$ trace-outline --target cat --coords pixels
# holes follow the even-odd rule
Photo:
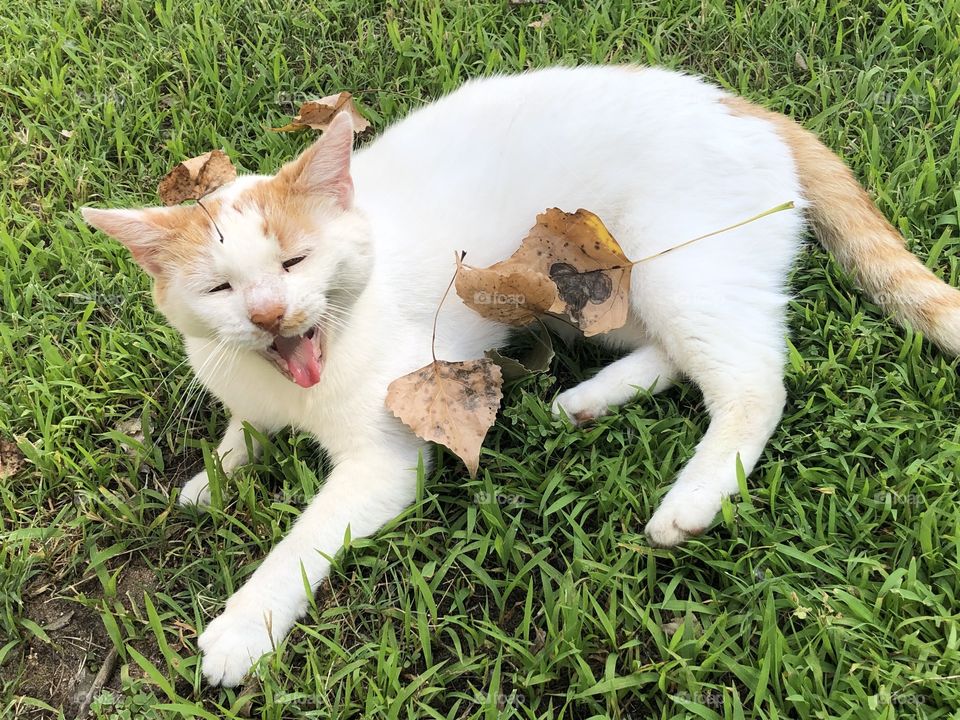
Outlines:
[[[784,386],[786,281],[808,223],[845,269],[888,311],[952,353],[960,353],[960,296],[913,256],[840,159],[794,121],[745,101],[691,75],[655,68],[584,66],[473,80],[448,96],[417,110],[354,155],[352,118],[341,112],[316,142],[272,176],[240,176],[195,205],[138,209],[82,209],[86,222],[122,242],[153,280],[154,303],[181,334],[195,375],[225,406],[231,418],[217,451],[226,474],[249,460],[243,422],[266,434],[291,426],[315,435],[334,465],[326,481],[296,523],[199,637],[204,678],[213,685],[237,686],[258,658],[279,643],[308,607],[303,577],[316,588],[348,531],[353,538],[371,535],[414,500],[417,462],[430,463],[429,448],[383,406],[389,382],[430,362],[433,316],[451,276],[455,251],[465,251],[474,267],[508,258],[545,208],[588,209],[600,216],[629,257],[640,258],[792,200],[795,207],[634,267],[628,324],[598,339],[626,355],[554,399],[553,412],[580,424],[634,398],[639,390],[661,393],[684,377],[699,385],[710,420],[708,429],[644,529],[652,545],[670,547],[706,530],[726,497],[738,492],[737,461],[749,474],[778,423],[787,400]],[[511,329],[484,318],[451,296],[439,314],[435,354],[445,360],[469,360],[509,341]],[[204,507],[211,499],[203,471],[182,487],[178,502]]]

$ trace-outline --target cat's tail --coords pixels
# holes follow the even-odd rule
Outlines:
[[[960,356],[960,292],[940,279],[906,248],[904,238],[884,217],[845,164],[814,135],[786,116],[763,109],[740,98],[728,97],[723,100],[733,113],[761,118],[773,124],[792,151],[803,190],[809,204],[808,211],[816,236],[875,302],[902,322],[906,322],[944,349]]]

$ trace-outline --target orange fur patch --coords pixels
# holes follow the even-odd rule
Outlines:
[[[930,271],[905,246],[903,237],[881,213],[847,166],[812,133],[784,115],[767,110],[741,98],[730,96],[720,101],[736,116],[757,118],[770,123],[791,150],[804,193],[811,204],[809,211],[812,224],[820,241],[878,304],[902,320],[906,321],[946,349],[960,355],[960,332],[953,324],[960,310],[960,292],[946,284]]]
[[[158,256],[162,263],[167,264],[189,265],[197,260],[213,229],[213,223],[203,209],[196,205],[186,205],[147,211],[149,222],[167,231],[168,236],[158,250]],[[222,207],[219,200],[204,201],[204,205],[211,216],[215,217]]]
[[[281,178],[275,178],[263,183],[259,183],[243,193],[234,204],[241,208],[251,208],[262,217],[262,232],[267,236],[275,238],[285,254],[295,252],[297,242],[309,229],[316,226],[317,213],[323,210],[327,199],[296,192]]]

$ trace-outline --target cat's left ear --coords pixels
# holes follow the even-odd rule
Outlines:
[[[277,179],[289,185],[293,191],[316,194],[324,194],[333,197],[344,210],[351,206],[353,198],[353,184],[350,175],[350,164],[354,135],[353,120],[348,112],[340,112],[332,121],[319,140],[308,148],[295,160],[285,165],[277,174]]]

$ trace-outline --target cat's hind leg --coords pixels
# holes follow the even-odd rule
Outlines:
[[[693,456],[681,471],[646,527],[647,536],[655,546],[674,546],[706,529],[720,509],[722,498],[738,493],[737,458],[748,476],[781,418],[786,397],[783,381],[784,345],[782,323],[776,310],[768,308],[767,312],[733,303],[720,316],[713,308],[709,317],[692,313],[671,321],[671,332],[665,337],[665,346],[680,369],[700,387],[710,418],[710,423]]]
[[[677,367],[655,343],[648,343],[605,367],[593,377],[559,394],[553,402],[553,413],[558,416],[565,414],[576,424],[582,424],[609,412],[610,408],[619,406],[633,399],[639,391],[648,391],[654,394],[664,391],[674,384],[678,375]]]

